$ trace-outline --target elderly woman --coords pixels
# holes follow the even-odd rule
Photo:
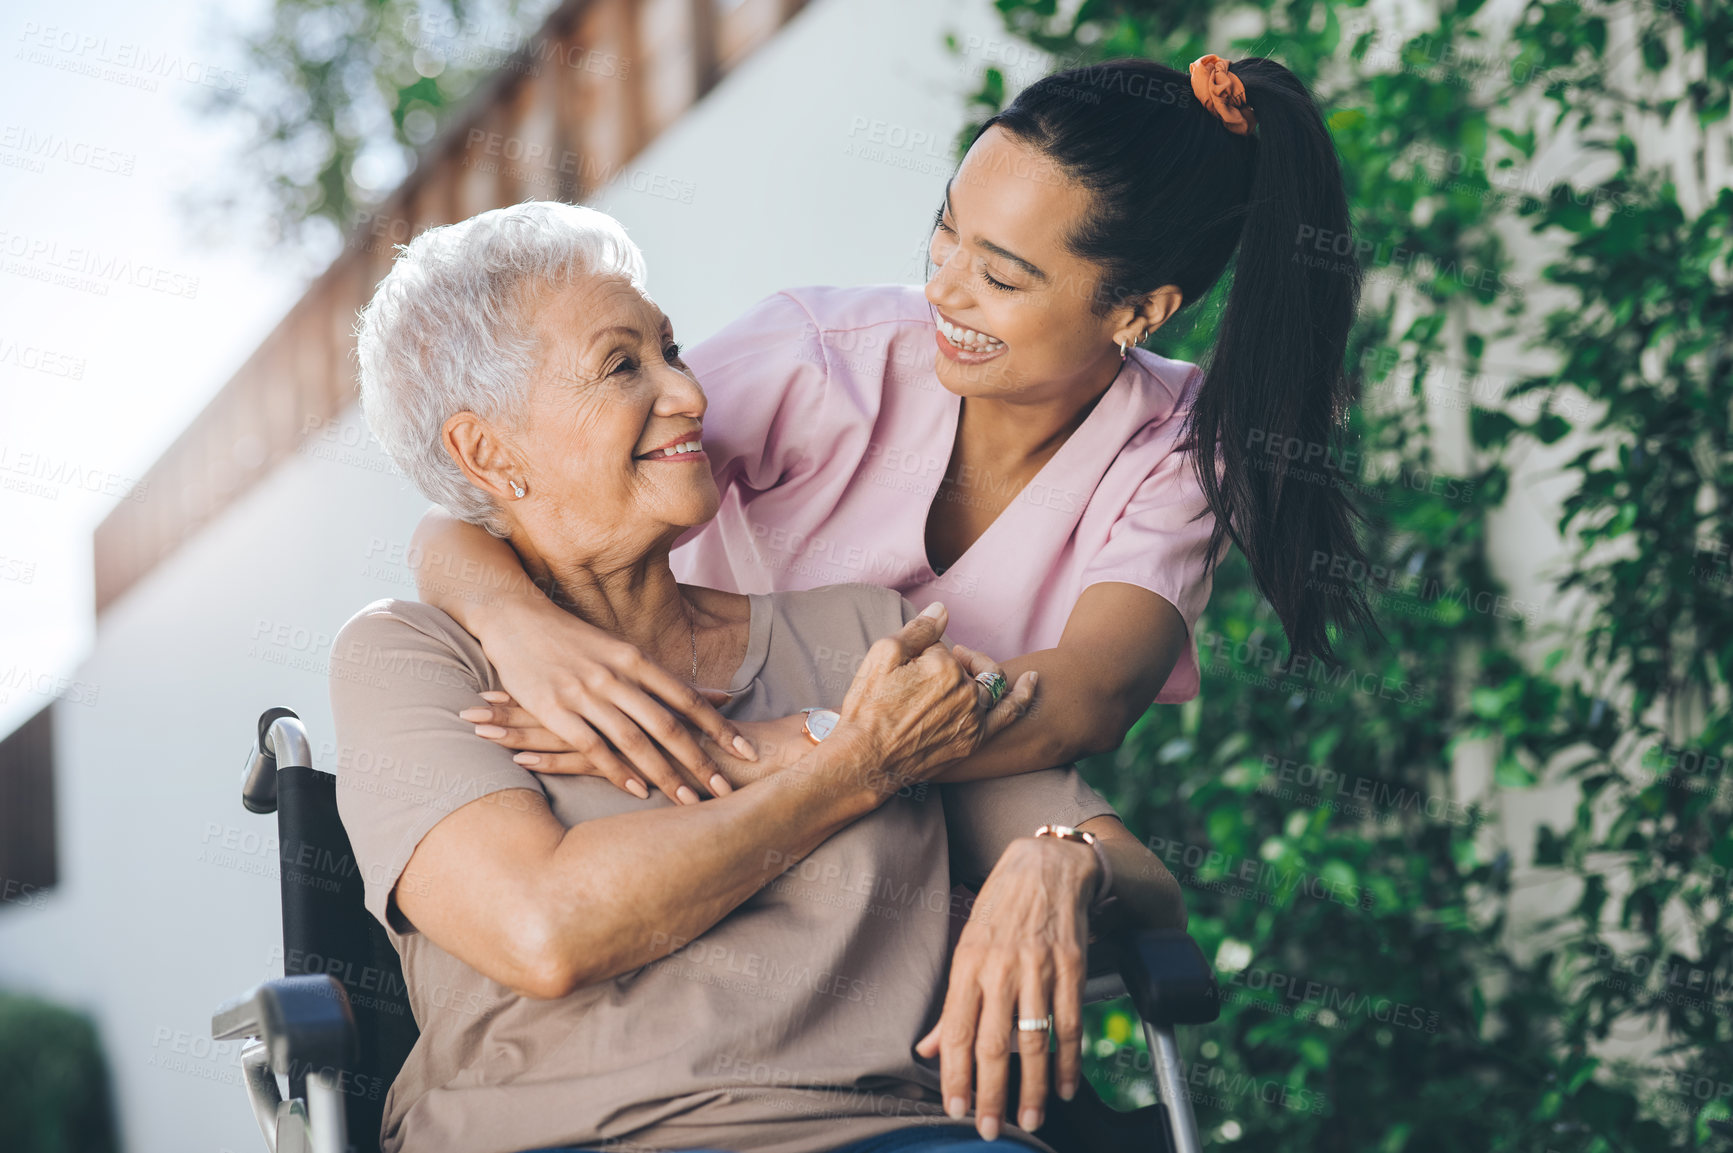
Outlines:
[[[566,609],[701,685],[726,685],[721,712],[753,737],[738,749],[708,748],[724,775],[701,805],[625,793],[600,777],[534,773],[456,714],[499,681],[477,642],[437,609],[410,602],[376,601],[347,622],[333,648],[331,690],[338,737],[352,767],[338,777],[338,804],[366,879],[366,901],[400,952],[420,1038],[387,1098],[383,1148],[481,1153],[609,1145],[779,1151],[963,1148],[979,1141],[960,1121],[973,1111],[981,1138],[1005,1135],[1039,1149],[1050,1027],[1060,1038],[1054,1079],[1063,1097],[1077,1088],[1083,946],[1096,913],[1182,925],[1178,886],[1069,767],[953,787],[928,782],[1021,715],[1036,687],[1026,673],[1007,696],[990,659],[943,642],[944,607],[917,613],[896,592],[863,584],[749,596],[677,584],[668,565],[673,540],[716,514],[719,497],[699,439],[706,397],[681,362],[668,320],[644,292],[642,257],[613,219],[588,209],[539,202],[425,232],[400,257],[362,316],[361,388],[368,421],[405,473],[451,513],[498,533]],[[952,882],[982,885],[946,980]],[[1014,1032],[1022,1078],[1006,1083]],[[1012,1099],[1019,1126],[1001,1122]]]

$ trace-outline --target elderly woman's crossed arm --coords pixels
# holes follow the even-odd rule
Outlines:
[[[898,791],[927,778],[958,752],[1013,721],[1027,701],[1008,697],[989,712],[979,709],[976,685],[939,642],[943,622],[924,615],[873,646],[854,683],[835,731],[792,766],[707,804],[645,808],[565,826],[551,813],[545,795],[521,787],[488,794],[445,815],[419,840],[394,891],[396,907],[415,928],[450,954],[503,985],[532,997],[554,998],[647,964],[698,936],[838,830],[870,812]],[[338,710],[365,706],[363,697],[338,695]]]
[[[384,824],[370,815],[405,807],[376,801],[388,778],[420,780],[461,754],[449,741],[473,745],[471,756],[497,758],[497,747],[445,721],[436,700],[475,690],[469,683],[408,690],[384,682],[375,670],[388,666],[415,683],[468,681],[461,661],[404,622],[412,614],[443,616],[423,606],[401,604],[394,610],[360,614],[341,632],[333,649],[333,695],[340,737],[417,729],[424,745],[376,747],[365,737],[344,749],[354,771],[339,774],[339,802],[369,876],[369,906],[400,933],[413,931],[491,980],[527,997],[554,1000],[657,961],[700,937],[834,834],[935,774],[954,758],[1012,723],[1028,704],[1025,692],[984,710],[975,683],[942,642],[943,613],[917,616],[870,648],[846,695],[834,732],[801,755],[768,758],[782,766],[721,798],[698,805],[641,805],[566,827],[541,791],[470,783],[410,825]],[[946,1109],[960,1118],[973,1106],[982,1135],[996,1136],[1006,1107],[1019,1100],[1023,1127],[1037,1129],[1049,1079],[1046,1033],[1022,1032],[1014,1049],[1008,1022],[1047,1009],[1059,1042],[1052,1083],[1068,1099],[1080,1082],[1081,1004],[1090,906],[1099,884],[1099,857],[1077,842],[1032,837],[1023,811],[1000,800],[981,806],[997,820],[973,827],[953,848],[986,875],[957,948],[941,1020],[915,1048],[921,1057],[938,1057]],[[1112,917],[1145,926],[1184,926],[1186,910],[1172,875],[1114,816],[1098,816],[1079,826],[1100,838],[1113,877]],[[1034,780],[1015,778],[947,787],[947,811],[975,789],[1008,797]],[[413,842],[402,871],[374,846]],[[1020,1085],[1008,1081],[1012,1051],[1021,1053]],[[423,728],[413,713],[431,708],[443,717]],[[396,878],[381,895],[378,880]]]

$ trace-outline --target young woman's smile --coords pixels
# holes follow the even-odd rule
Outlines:
[[[1004,353],[1007,347],[1004,341],[985,333],[981,333],[953,321],[941,312],[937,313],[936,340],[940,352],[958,363],[974,365],[989,362]]]
[[[1071,250],[1069,239],[1089,217],[1091,193],[1031,144],[995,126],[974,142],[948,186],[928,244],[933,269],[924,292],[935,316],[936,374],[944,387],[961,396],[988,396],[1028,403],[1076,403],[1106,387],[1120,364],[1112,335],[1131,321],[1131,308],[1099,313],[1091,307],[1099,271]]]

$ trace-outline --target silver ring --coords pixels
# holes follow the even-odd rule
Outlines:
[[[1017,1030],[1021,1032],[1045,1032],[1051,1028],[1051,1015],[1043,1017],[1020,1017],[1017,1021]]]
[[[975,680],[988,690],[991,699],[989,705],[996,705],[1003,695],[1007,687],[1007,680],[1001,672],[995,671],[986,671],[976,675]]]

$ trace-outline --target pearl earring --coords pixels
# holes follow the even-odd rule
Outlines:
[[[509,482],[515,497],[520,499],[524,497],[526,492],[524,486],[517,481],[514,480]]]

